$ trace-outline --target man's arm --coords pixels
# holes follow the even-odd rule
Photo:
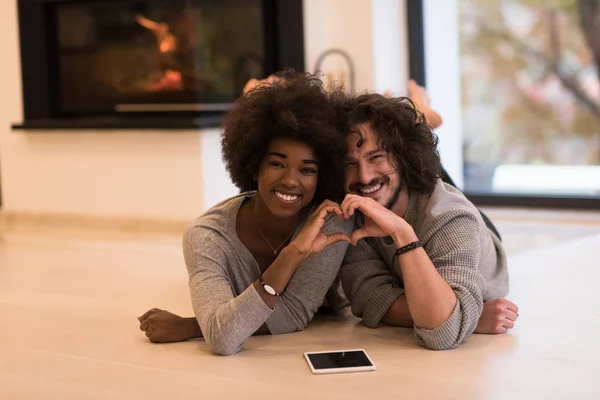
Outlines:
[[[473,225],[473,231],[463,233],[467,236],[477,234],[476,221],[469,221],[469,217],[457,217],[428,241],[426,248],[433,249],[434,257],[433,262],[423,248],[410,251],[398,257],[398,267],[402,273],[406,293],[395,300],[382,318],[383,323],[396,326],[414,326],[419,344],[425,347],[438,350],[454,348],[476,329],[483,306],[483,292],[485,285],[482,277],[476,272],[476,260],[478,260],[478,241],[476,237],[462,239],[460,233],[450,234],[453,226]],[[404,242],[397,243],[398,248]]]
[[[400,266],[409,310],[415,325],[427,329],[434,329],[442,325],[451,313],[456,304],[456,297],[452,289],[440,275],[422,247],[397,256]],[[390,210],[384,207],[372,199],[354,195],[347,195],[342,204],[342,209],[346,217],[354,214],[355,210],[360,210],[365,217],[364,225],[352,233],[352,242],[355,246],[360,245],[361,239],[371,237],[383,237],[390,236],[398,249],[418,240],[413,228],[402,218]],[[364,287],[360,279],[367,279],[376,286],[382,286],[381,282],[377,282],[378,275],[369,276],[364,273],[353,277],[356,285]],[[386,304],[382,312],[380,307],[384,304],[378,304],[380,313],[377,320],[372,322],[375,327],[401,292],[394,299]],[[386,278],[382,273],[381,278]],[[393,265],[390,269],[396,269]],[[360,272],[360,268],[354,268]]]
[[[477,269],[480,257],[479,224],[476,216],[464,211],[457,210],[439,221],[439,226],[431,228],[433,233],[425,239],[425,247],[408,252],[398,257],[398,267],[403,273],[407,304],[415,324],[415,331],[419,344],[437,350],[454,348],[475,330],[483,309],[483,293],[486,284]]]
[[[487,334],[500,334],[505,333],[510,329],[514,327],[515,322],[518,318],[518,306],[510,301],[503,298],[499,298],[484,303],[483,310],[479,319],[474,333]],[[407,301],[405,295],[401,295],[394,302],[383,317],[382,322],[391,326],[413,327],[414,323],[410,314]]]
[[[485,284],[477,269],[480,257],[479,222],[476,215],[466,210],[458,209],[436,217],[424,233],[427,237],[420,238],[424,243],[430,255],[421,247],[398,255],[398,264],[395,268],[402,274],[408,309],[414,323],[418,343],[431,349],[447,349],[455,347],[474,331],[482,309]],[[398,249],[418,240],[413,228],[402,218],[371,199],[349,194],[341,205],[345,215],[353,215],[355,210],[360,210],[365,216],[365,224],[352,234],[352,243],[356,245],[361,238],[390,236]],[[382,319],[393,302],[393,300],[381,315]]]
[[[365,325],[373,328],[377,327],[388,310],[404,293],[404,289],[399,286],[392,270],[375,250],[366,240],[360,240],[356,246],[348,248],[340,273],[343,289],[351,304],[352,313],[356,316],[363,319]]]
[[[397,259],[403,278],[408,308],[415,325],[420,328],[430,330],[437,329],[449,318],[457,303],[456,295],[448,283],[439,273],[423,247],[398,255]],[[401,229],[397,230],[391,235],[397,249],[419,240],[411,226],[405,222]]]
[[[385,314],[381,320],[384,324],[392,326],[410,327],[414,327],[414,322],[411,315],[408,306],[407,300],[405,295],[401,295],[394,301]]]

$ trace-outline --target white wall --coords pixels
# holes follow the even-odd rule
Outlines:
[[[405,94],[408,75],[408,65],[405,12],[406,0],[304,0],[304,24],[306,57],[305,66],[307,71],[314,72],[315,64],[321,54],[332,48],[340,49],[349,54],[355,66],[356,75],[355,88],[356,92],[390,90],[397,94]],[[347,87],[349,87],[349,71],[346,61],[340,56],[330,54],[322,65],[322,71],[327,75],[330,71],[337,80],[341,71],[345,73]]]
[[[170,219],[190,219],[202,211],[200,136],[198,131],[180,132],[76,132],[63,131],[50,133],[11,131],[10,123],[22,121],[20,69],[16,0],[0,2],[2,34],[0,40],[3,57],[0,76],[0,164],[3,210],[9,212],[48,213],[66,213]]]
[[[356,67],[356,90],[360,91],[370,89],[374,87],[371,6],[371,0],[304,0],[305,65],[306,71],[313,72],[317,60],[324,51],[333,48],[341,49],[350,55]],[[347,65],[343,58],[333,55],[326,59],[322,66],[323,73],[329,72],[348,71]]]
[[[86,214],[121,217],[119,216],[165,219],[189,219],[202,211],[200,139],[198,132],[179,133],[171,132],[157,132],[137,133],[128,131],[104,132],[83,132],[34,133],[2,131],[2,175],[3,209],[10,212]]]
[[[220,131],[216,130],[205,131],[201,136],[201,146],[203,150],[201,158],[203,174],[202,185],[203,203],[206,210],[227,198],[239,193],[239,189],[233,184],[222,160]]]
[[[383,93],[388,90],[397,95],[406,95],[409,75],[408,35],[406,17],[406,0],[372,0],[372,37],[374,72],[374,85],[372,89],[379,93]]]
[[[16,0],[0,1],[0,17],[2,33],[0,39],[3,61],[0,71],[0,157],[0,181],[4,212],[49,213],[69,213],[101,216],[188,220],[194,218],[206,208],[238,191],[231,184],[220,158],[219,130],[162,132],[102,131],[73,132],[69,131],[35,132],[11,131],[10,124],[22,120],[20,68]],[[356,64],[356,90],[390,89],[396,92],[402,91],[406,81],[405,42],[397,34],[405,35],[405,26],[388,26],[403,23],[404,0],[305,0],[304,19],[307,70],[311,70],[320,54],[331,47],[340,48],[348,52]],[[323,67],[336,69],[345,67],[340,59],[331,58]],[[373,22],[377,15],[386,18],[385,26]],[[396,11],[386,13],[387,6]]]

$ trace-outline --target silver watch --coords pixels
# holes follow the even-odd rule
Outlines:
[[[264,282],[262,278],[262,273],[259,277],[260,283],[261,285],[267,293],[273,296],[280,296],[280,293],[279,293],[272,287]]]

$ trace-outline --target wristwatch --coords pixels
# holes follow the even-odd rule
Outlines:
[[[281,294],[277,292],[274,288],[264,282],[262,278],[262,274],[260,274],[259,279],[261,285],[267,293],[273,296],[280,296]]]

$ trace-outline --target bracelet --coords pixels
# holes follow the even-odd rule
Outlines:
[[[411,243],[407,245],[397,249],[395,253],[396,256],[399,256],[410,251],[420,247],[423,247],[423,243],[419,240],[416,241]]]

